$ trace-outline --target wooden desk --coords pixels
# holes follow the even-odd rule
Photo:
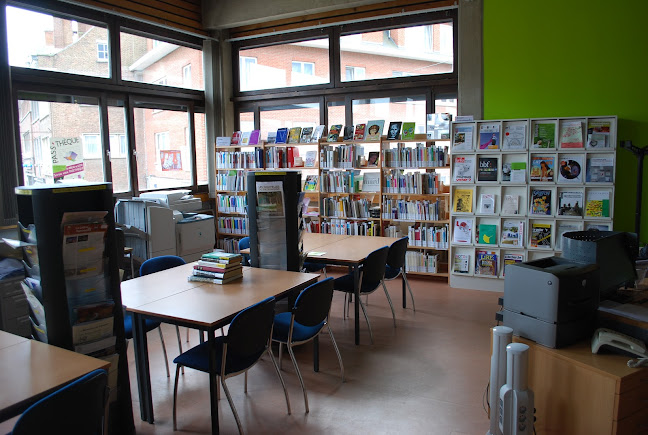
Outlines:
[[[97,369],[109,369],[110,363],[61,348],[0,331],[0,383],[1,387],[0,400],[0,421],[6,420],[22,413],[33,403],[61,387],[90,372]]]
[[[529,387],[534,391],[537,422],[535,427],[538,434],[559,434],[582,435],[601,434],[632,435],[648,433],[648,368],[634,369],[626,366],[630,357],[614,354],[592,354],[590,340],[560,349],[551,349],[522,338],[514,337],[514,342],[521,342],[530,346],[529,363]]]
[[[282,297],[293,291],[298,291],[317,281],[319,275],[247,267],[243,267],[243,278],[223,285],[187,281],[194,263],[158,272],[131,280],[122,283],[122,302],[133,315],[133,334],[140,405],[141,418],[153,424],[154,420],[146,332],[144,328],[144,318],[153,318],[168,323],[198,329],[207,333],[210,346],[214,346],[215,335],[214,331],[230,322],[237,313],[253,304],[270,297]],[[217,381],[214,371],[210,370],[210,394],[212,425],[212,433],[218,433],[219,429],[216,393]],[[215,353],[211,352],[210,367],[215,367]]]

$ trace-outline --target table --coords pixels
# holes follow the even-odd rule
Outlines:
[[[283,297],[294,291],[298,291],[317,281],[319,275],[304,273],[244,267],[242,279],[222,285],[187,281],[195,263],[191,263],[126,281],[121,284],[122,303],[133,316],[133,334],[141,418],[152,424],[154,420],[146,332],[144,328],[144,318],[151,318],[172,324],[196,329],[206,332],[211,351],[210,368],[215,367],[214,331],[229,323],[238,312],[269,297]],[[212,433],[219,433],[217,400],[216,395],[217,381],[214,371],[210,369],[209,380],[212,426]]]
[[[347,266],[353,274],[354,280],[354,300],[355,344],[358,345],[360,341],[359,328],[360,328],[359,281],[359,266],[371,252],[385,246],[389,246],[400,238],[386,237],[348,236],[307,233],[304,238],[304,252],[316,251],[323,252],[323,255],[315,256],[308,256],[308,261],[311,262]],[[403,306],[405,306],[406,295],[405,285],[403,282]]]
[[[108,369],[111,363],[44,343],[0,331],[0,383],[2,390],[0,397],[0,421],[4,421],[22,413],[32,404],[59,388],[96,369]]]

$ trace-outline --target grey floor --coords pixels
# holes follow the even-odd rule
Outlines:
[[[407,309],[402,309],[400,280],[387,283],[396,307],[397,327],[393,327],[391,313],[382,289],[369,296],[368,310],[376,342],[371,346],[364,317],[361,324],[361,345],[354,345],[353,319],[342,318],[343,295],[334,295],[330,323],[341,351],[346,373],[346,382],[342,383],[335,352],[327,335],[322,336],[320,343],[320,372],[312,371],[312,344],[294,348],[308,392],[310,413],[306,414],[300,385],[288,356],[285,352],[282,373],[287,385],[293,413],[288,416],[281,385],[267,356],[250,371],[247,396],[243,390],[243,375],[227,380],[246,434],[398,434],[483,435],[489,429],[483,398],[489,375],[490,335],[489,328],[495,325],[494,319],[499,293],[450,288],[445,282],[411,278],[417,309],[414,313],[409,300]],[[153,331],[149,337],[155,424],[141,422],[132,348],[128,350],[135,425],[138,433],[172,434],[173,379],[175,368],[171,362],[178,352],[174,328],[165,324],[163,328],[169,354],[171,377],[167,379],[163,364],[159,336]],[[187,369],[179,382],[178,434],[210,433],[208,378],[206,374]],[[220,429],[223,434],[237,434],[234,417],[223,393],[219,406]],[[198,344],[198,333],[192,330],[189,343],[185,343],[186,331],[181,328],[184,347]]]

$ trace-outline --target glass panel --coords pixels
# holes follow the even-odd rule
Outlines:
[[[239,65],[240,91],[246,91],[330,83],[329,70],[329,47],[328,38],[247,49],[240,49],[239,54]]]
[[[341,125],[345,125],[345,105],[344,101],[333,101],[327,103],[328,121],[327,130],[332,125],[338,124]]]
[[[239,112],[239,131],[252,131],[254,128],[254,112]]]
[[[207,160],[206,122],[205,114],[201,113],[195,113],[195,139],[196,147],[197,177],[197,181],[199,185],[208,183]]]
[[[124,80],[202,90],[204,89],[203,74],[203,60],[202,51],[153,39],[138,36],[123,32],[120,34],[121,48],[122,76]]]
[[[457,98],[437,98],[435,101],[435,113],[449,113],[453,115],[453,121],[457,115]]]
[[[90,182],[104,182],[104,176],[101,143],[99,108],[97,104],[84,104],[20,100],[18,102],[19,110],[22,162],[25,185],[59,182],[63,180],[76,180],[83,179]]]
[[[135,146],[137,154],[138,185],[140,190],[176,188],[191,185],[191,160],[187,161],[183,160],[187,153],[186,128],[188,128],[188,112],[142,108],[134,108],[135,124]]]
[[[448,73],[453,71],[453,37],[452,22],[402,28],[340,36],[340,43],[341,76],[343,82],[379,79],[394,77],[413,76]]]
[[[124,192],[131,190],[129,174],[130,170],[128,155],[128,142],[125,124],[125,111],[123,107],[108,106],[108,116],[110,135],[110,156],[112,175],[113,191],[117,193]]]
[[[13,7],[7,6],[7,28],[9,59],[10,65],[40,70],[45,70],[99,77],[110,77],[110,70],[108,36],[107,28],[76,21],[54,17],[48,14],[44,14]]]
[[[261,128],[260,137],[264,139],[267,138],[268,132],[276,132],[278,128],[305,127],[316,127],[319,123],[319,103],[303,103],[301,104],[293,104],[261,108],[261,118],[260,122]]]
[[[426,132],[426,104],[425,95],[415,95],[417,96],[377,98],[353,100],[352,105],[354,124],[363,123],[373,120],[385,120],[382,134],[386,136],[388,126],[391,121],[411,122],[415,122],[415,134],[422,134]]]

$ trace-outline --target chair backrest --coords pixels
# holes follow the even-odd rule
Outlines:
[[[247,236],[240,239],[238,244],[239,250],[243,249],[247,249],[250,248],[250,237],[247,237]]]
[[[107,372],[101,369],[93,371],[38,401],[26,410],[15,424],[12,433],[16,435],[44,433],[93,434],[102,434],[103,421],[107,396]]]
[[[369,292],[375,290],[378,286],[383,278],[385,273],[386,262],[389,250],[389,246],[385,246],[370,253],[366,258],[362,264],[362,273],[361,292]]]
[[[308,287],[301,292],[295,302],[293,310],[295,317],[295,321],[305,326],[315,326],[321,323],[327,318],[331,306],[334,289],[334,279],[330,277],[313,284]]]
[[[180,257],[171,255],[166,255],[148,259],[143,263],[140,268],[140,276],[142,276],[186,264],[185,260]]]
[[[270,337],[274,320],[274,315],[275,299],[271,297],[266,299],[243,310],[236,315],[230,324],[225,340],[228,346],[227,351],[227,358],[229,362],[232,359],[253,358],[258,357],[266,350]]]
[[[389,252],[387,257],[386,264],[392,268],[397,269],[404,267],[407,249],[408,241],[408,236],[403,237],[392,244],[389,248]]]

